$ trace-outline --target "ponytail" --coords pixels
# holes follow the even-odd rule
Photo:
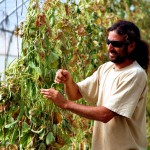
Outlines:
[[[149,65],[149,60],[150,48],[149,44],[142,40],[138,41],[140,42],[136,42],[136,49],[135,47],[133,54],[134,52],[134,58],[139,64],[142,68],[146,70],[147,73]]]

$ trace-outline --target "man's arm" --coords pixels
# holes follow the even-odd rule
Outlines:
[[[77,100],[81,98],[82,98],[82,96],[80,92],[77,84],[72,80],[71,82],[64,84],[64,90],[67,95],[69,100]]]
[[[41,92],[44,96],[45,97],[53,101],[54,103],[54,104],[63,109],[68,110],[76,114],[86,118],[89,119],[100,121],[106,123],[110,120],[115,116],[118,114],[110,110],[105,107],[101,106],[89,106],[78,104],[72,101],[69,101],[64,98],[61,93],[53,88],[50,89],[42,89]]]
[[[67,104],[65,109],[70,111],[76,114],[86,118],[89,119],[100,121],[104,123],[105,123],[109,122],[112,118],[118,115],[118,114],[110,110],[105,107],[101,106],[87,106],[75,103],[71,101],[69,101],[68,104]]]
[[[81,98],[82,98],[82,96],[79,90],[78,86],[73,80],[70,74],[67,70],[59,69],[56,73],[55,79],[55,83],[59,83],[57,84],[63,83],[64,85],[64,90],[70,100],[77,100]]]

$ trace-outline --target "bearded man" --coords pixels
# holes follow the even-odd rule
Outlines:
[[[132,22],[123,20],[120,20],[107,29],[108,35],[106,42],[108,50],[108,56],[110,61],[103,64],[89,77],[78,83],[74,82],[69,71],[61,69],[58,70],[55,77],[55,82],[59,84],[63,82],[68,99],[64,98],[61,93],[53,88],[49,89],[42,89],[41,92],[45,97],[51,100],[58,106],[63,109],[68,110],[81,116],[90,119],[94,120],[93,136],[92,141],[92,150],[147,150],[146,135],[146,105],[147,83],[147,76],[146,71],[148,67],[149,59],[148,55],[149,51],[148,45],[142,40],[141,40],[139,28]],[[91,103],[93,105],[88,106],[76,103],[73,101],[81,98],[83,98]]]

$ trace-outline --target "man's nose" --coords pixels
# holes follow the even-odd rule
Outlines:
[[[112,50],[114,48],[111,43],[109,44],[107,44],[107,46],[108,50]]]

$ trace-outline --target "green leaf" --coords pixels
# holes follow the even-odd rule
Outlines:
[[[54,16],[50,18],[50,24],[52,28],[55,24],[55,17]]]
[[[30,133],[26,133],[22,135],[20,142],[23,146],[24,147],[28,147],[28,145],[30,145],[32,141],[32,137]]]
[[[35,69],[37,74],[41,75],[42,73],[40,68],[38,67],[33,68]]]
[[[4,123],[5,121],[5,119],[1,117],[0,122],[0,124],[1,128]]]
[[[147,150],[150,150],[150,146],[148,146]]]
[[[63,119],[62,122],[62,128],[68,130],[70,132],[72,132],[72,127],[66,119]]]
[[[42,73],[40,68],[35,66],[36,65],[32,62],[29,62],[29,66],[36,71],[37,74],[41,75]]]
[[[15,128],[13,132],[11,143],[14,144],[15,143],[17,138],[18,138],[19,134],[19,129],[17,128]]]
[[[55,123],[54,125],[53,123],[52,130],[55,136],[57,133],[57,127]]]
[[[46,137],[46,144],[48,145],[52,144],[55,140],[55,138],[52,132],[49,132],[47,136]]]
[[[46,150],[46,146],[45,143],[41,143],[38,149],[39,150]]]
[[[3,131],[1,129],[0,132],[0,141],[2,141],[4,137],[3,135]]]
[[[30,130],[30,126],[25,122],[23,122],[22,125],[22,132],[28,132]]]
[[[51,52],[50,55],[50,63],[52,63],[56,62],[59,58],[58,54],[57,54],[53,52]]]
[[[24,103],[23,101],[20,107],[20,111],[18,117],[17,116],[17,121],[20,121],[21,117],[22,118],[24,111]]]

